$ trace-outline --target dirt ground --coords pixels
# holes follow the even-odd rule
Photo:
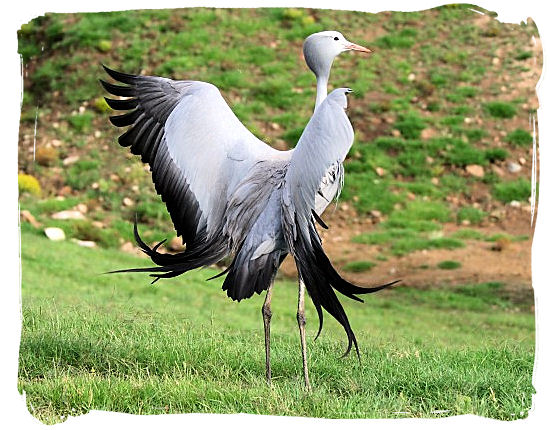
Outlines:
[[[532,296],[531,267],[531,248],[536,216],[531,227],[531,214],[524,208],[506,207],[502,219],[474,229],[487,236],[499,233],[506,233],[513,236],[528,235],[530,240],[493,242],[473,240],[463,240],[466,247],[455,249],[438,249],[417,251],[400,257],[393,256],[385,251],[386,261],[379,261],[375,258],[389,245],[369,245],[352,242],[352,238],[359,234],[374,230],[375,226],[358,217],[349,209],[337,208],[333,211],[329,206],[323,217],[329,228],[320,232],[326,253],[345,278],[360,285],[368,286],[400,279],[403,285],[418,288],[428,288],[488,282],[502,282],[506,290],[520,301]],[[342,267],[346,262],[362,260],[376,262],[376,266],[368,271],[357,273],[345,272]],[[291,258],[287,258],[281,268],[283,274],[290,277],[297,277],[295,264]],[[462,267],[452,270],[439,269],[436,264],[446,260],[460,261]],[[443,233],[446,237],[463,226],[449,223],[444,225]]]

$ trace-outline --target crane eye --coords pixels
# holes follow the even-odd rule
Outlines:
[[[339,37],[334,37],[334,40],[337,41],[339,40]]]

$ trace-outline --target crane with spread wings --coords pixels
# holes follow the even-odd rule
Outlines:
[[[348,88],[338,88],[327,95],[328,80],[333,60],[341,52],[353,50],[369,53],[369,49],[347,41],[340,32],[326,31],[308,36],[303,49],[306,62],[317,78],[317,96],[314,112],[295,148],[288,151],[276,150],[257,138],[240,122],[214,85],[198,81],[177,81],[161,77],[132,75],[104,68],[111,77],[123,85],[100,81],[108,92],[123,99],[105,98],[112,109],[129,111],[109,118],[116,127],[130,127],[117,141],[149,164],[156,190],[166,205],[177,233],[185,244],[185,251],[174,254],[158,252],[159,244],[151,248],[140,238],[136,224],[134,230],[137,243],[157,266],[122,270],[114,272],[149,272],[156,280],[175,277],[195,268],[211,265],[230,255],[234,258],[228,268],[218,276],[226,275],[222,287],[230,298],[240,301],[267,290],[262,312],[264,318],[267,381],[271,382],[270,341],[271,299],[275,275],[284,258],[291,252],[296,262],[299,278],[298,316],[305,383],[310,388],[307,364],[304,298],[306,289],[319,315],[319,336],[325,310],[343,326],[349,341],[344,356],[354,347],[359,356],[357,340],[335,291],[355,300],[362,301],[357,295],[375,292],[396,282],[368,288],[357,286],[343,279],[336,271],[323,251],[315,223],[327,228],[320,215],[339,192],[343,182],[343,162],[353,142],[354,131],[346,114]]]

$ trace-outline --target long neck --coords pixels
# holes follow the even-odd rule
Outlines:
[[[327,96],[329,75],[330,71],[330,66],[328,72],[317,75],[317,92],[315,106],[315,110],[319,109],[318,108]]]

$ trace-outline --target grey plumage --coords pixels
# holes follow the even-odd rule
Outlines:
[[[342,279],[336,272],[323,251],[314,220],[326,227],[319,217],[339,191],[343,181],[343,162],[353,142],[353,130],[346,112],[348,88],[335,89],[326,97],[326,81],[318,94],[315,110],[295,148],[289,151],[279,151],[270,147],[250,133],[235,116],[215,86],[199,81],[178,81],[152,76],[138,76],[117,72],[105,67],[106,72],[126,87],[102,81],[104,88],[112,94],[130,98],[122,100],[105,98],[113,109],[130,111],[110,118],[113,124],[120,127],[131,126],[119,139],[120,146],[129,146],[132,153],[141,156],[142,161],[149,164],[156,189],[166,204],[175,228],[187,247],[184,252],[168,255],[158,251],[159,244],[152,249],[140,238],[136,225],[134,230],[137,243],[157,266],[116,271],[149,272],[156,280],[180,275],[191,269],[212,264],[229,255],[234,257],[226,272],[223,288],[233,300],[242,300],[269,288],[283,259],[290,253],[295,257],[299,275],[306,287],[319,315],[321,332],[324,308],[344,326],[348,339],[347,353],[356,340],[346,315],[334,290],[361,302],[357,295],[376,291],[391,284],[370,288],[358,287]],[[367,50],[347,41],[338,32],[323,32],[309,37],[304,46],[306,59],[318,78],[327,79],[332,59],[315,59],[311,48],[313,41],[318,48],[341,39],[331,55],[350,49]]]

